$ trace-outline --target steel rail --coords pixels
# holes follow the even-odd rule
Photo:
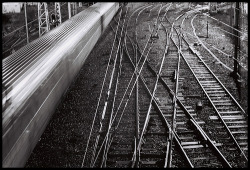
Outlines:
[[[204,59],[202,59],[193,51],[194,54],[203,62],[206,67],[210,72],[213,76],[219,83],[227,93],[233,100],[236,104],[241,110],[242,112],[246,114],[244,110],[234,98],[226,88],[221,82],[215,74],[214,74],[203,60]],[[187,16],[183,19],[183,20],[181,24],[181,30],[182,32],[183,23],[184,25],[184,20],[185,20]],[[182,39],[188,44],[189,48],[190,46],[190,45],[185,38]],[[183,37],[186,37],[183,33],[180,33]],[[169,21],[167,22],[170,22],[167,18],[165,18]],[[177,30],[176,27],[175,29]],[[192,48],[190,48],[191,49],[192,51]]]
[[[198,123],[196,121],[186,108],[177,96],[176,99],[177,103],[184,112],[186,115],[190,120],[191,121],[195,123],[195,126],[197,126],[197,128],[202,136],[206,136],[203,138],[206,138],[208,143],[216,153],[220,156],[220,160],[223,162],[224,166],[228,167],[232,167],[231,166],[226,159],[221,153],[211,140],[202,129],[202,128],[196,125],[198,125]],[[174,98],[175,94],[167,84],[164,79],[160,76],[159,78],[163,85],[166,89],[172,98]],[[148,61],[148,67],[152,73],[156,75],[157,74],[155,70],[152,67]],[[199,127],[199,130],[198,128]]]
[[[144,86],[144,87],[146,90],[148,95],[151,95],[148,97],[153,97],[153,101],[152,101],[155,106],[166,124],[169,130],[169,132],[172,132],[170,124],[168,123],[163,114],[156,101],[155,97],[153,96],[152,95],[146,84],[144,79],[142,75],[139,76],[139,77]],[[186,162],[187,162],[190,167],[194,167],[193,166],[186,153],[182,147],[179,141],[179,139],[178,135],[174,132],[173,131],[174,135],[174,138],[176,141],[178,145],[177,145],[181,150]],[[134,68],[135,66],[132,61],[131,58],[127,52],[126,51],[126,56],[127,56],[130,62],[133,66]],[[160,80],[162,79],[161,76],[159,76]],[[168,86],[169,90],[171,89]],[[148,60],[147,63],[149,63]],[[167,85],[166,83],[165,85]],[[156,75],[156,72],[155,73]]]
[[[82,165],[81,167],[85,166],[84,165],[84,163],[86,155],[88,148],[89,143],[91,135],[92,135],[92,131],[93,131],[94,124],[96,117],[100,102],[102,94],[102,93],[106,79],[108,70],[109,68],[111,59],[114,46],[115,42],[115,38],[114,39],[111,50],[109,59],[106,69],[103,81],[101,90],[99,96],[95,112],[91,127],[90,134],[89,133],[89,138],[88,138],[86,147],[83,158]],[[120,13],[118,25],[119,25],[121,16],[122,10],[120,10]],[[118,28],[118,26],[117,26],[115,34],[115,37],[117,36]]]
[[[184,60],[187,64],[194,76],[198,83],[202,89],[204,93],[205,93],[211,104],[215,110],[218,116],[222,122],[228,133],[233,140],[235,144],[236,145],[238,150],[240,151],[244,158],[244,159],[248,161],[248,160],[245,154],[242,150],[238,143],[225,122],[219,113],[219,112],[212,101],[204,88],[200,83],[200,82],[196,76],[194,72],[191,68],[189,64],[186,60],[183,53],[181,51],[181,54]],[[202,59],[195,53],[194,53],[203,63],[205,66],[216,79],[220,84],[221,86],[225,88],[218,79],[208,67]],[[171,36],[171,38],[172,40],[177,48],[178,48],[177,44],[175,42],[172,38]],[[183,40],[187,42],[184,38],[183,36]],[[190,47],[189,48],[192,50]],[[227,89],[226,91],[228,92]],[[232,97],[231,94],[230,96]],[[234,97],[233,99],[235,100]],[[241,106],[240,108],[242,109]],[[194,52],[193,50],[192,52]],[[244,111],[243,113],[245,113]]]
[[[228,167],[232,167],[231,166],[225,158],[217,148],[212,142],[209,138],[201,128],[195,120],[187,110],[180,100],[178,99],[177,95],[177,91],[178,87],[176,88],[176,92],[174,93],[168,86],[164,80],[163,80],[161,76],[160,79],[164,85],[165,89],[166,87],[168,91],[171,95],[174,100],[175,98],[175,103],[176,105],[176,100],[184,112],[194,124],[197,129],[200,133],[200,135],[204,137],[204,139],[208,140],[208,143],[211,148],[220,156],[219,158],[222,162],[224,166]],[[157,74],[153,68],[149,65],[150,70],[157,76]],[[179,56],[178,60],[180,60],[180,51],[178,52]],[[180,45],[180,50],[181,48],[181,43]],[[178,63],[178,68],[179,66],[179,61]],[[180,38],[179,36],[179,40],[180,42]],[[174,130],[174,126],[172,126],[173,128]],[[149,64],[148,60],[147,63]],[[141,50],[139,49],[138,49],[139,51]],[[165,29],[166,31],[166,28]]]
[[[193,18],[191,22],[191,23],[193,30],[194,35],[191,35],[196,38],[209,53],[219,62],[226,68],[230,71],[232,72],[234,70],[232,69],[225,64],[212,53],[214,52],[211,52],[209,48],[207,48],[204,44],[204,42],[202,42],[195,32],[196,29],[194,28],[193,23],[194,18],[197,18],[195,17],[202,14],[196,14]],[[225,55],[229,57],[230,58],[231,55],[229,55],[225,53],[217,48],[205,42],[205,43],[209,45],[213,48]],[[244,69],[245,69],[244,66],[242,66],[239,60],[234,58],[235,57],[231,57],[233,60],[237,61],[238,65],[239,65]],[[240,76],[239,74],[236,75]]]
[[[113,115],[115,104],[117,94],[117,90],[119,81],[119,79],[121,72],[118,70],[121,70],[122,66],[122,55],[123,57],[121,50],[122,52],[122,48],[120,48],[120,55],[119,55],[120,57],[118,69],[117,73],[117,77],[115,85],[114,95],[113,97],[112,104],[111,113],[109,121],[109,125],[107,133],[108,135],[111,127],[111,122]],[[108,150],[109,146],[108,148],[108,142],[109,138],[107,138],[106,141],[104,148],[104,152],[101,163],[100,167],[104,166],[105,167],[106,167],[106,163]]]
[[[245,70],[248,71],[248,69],[244,68],[246,67],[241,64],[243,63],[240,63],[240,60],[236,59],[230,55],[228,54],[227,54],[219,49],[210,44],[206,42],[202,42],[210,46],[215,49],[221,53],[225,55],[229,58],[233,59],[233,60],[237,61],[237,62],[239,65],[240,66]],[[216,55],[211,54],[220,64],[230,71],[232,71],[234,70],[224,64],[221,60],[216,57],[214,56]],[[190,33],[186,31],[181,31],[184,32],[187,34],[188,34],[193,37],[198,38],[194,35],[193,35]],[[236,74],[240,77],[241,77],[238,73]],[[208,51],[206,48],[205,49]]]
[[[152,42],[151,41],[149,48],[148,53],[147,51],[146,57],[143,62],[141,68],[139,69],[138,76],[136,76],[136,79],[132,87],[131,91],[132,91],[141,72],[144,64],[145,64],[147,58],[152,46]],[[148,45],[150,38],[148,39],[143,51],[141,56],[138,62],[139,63],[142,58],[143,53],[144,55],[145,50]],[[127,88],[123,96],[122,100],[119,105],[118,109],[116,113],[117,113],[123,100],[128,88]],[[133,75],[134,75],[137,73],[134,71]],[[131,81],[130,82],[128,86],[130,85]],[[153,30],[151,33],[152,35]],[[138,68],[138,63],[137,66]],[[126,104],[128,101],[127,99],[127,101]],[[131,92],[130,93],[131,95]],[[125,107],[124,108],[125,110]]]
[[[223,54],[230,58],[230,55],[229,55],[218,49],[210,44],[206,42],[202,42],[202,44],[207,51],[218,61],[221,65],[230,71],[233,71],[233,69],[232,69],[225,64],[210,51],[203,43],[204,43],[210,46]],[[187,32],[182,30],[182,26],[184,22],[184,21],[191,13],[186,12],[187,15],[185,17],[182,21],[181,28],[181,33],[182,35],[184,31],[185,33],[190,35],[191,36],[196,38],[201,42],[198,37]],[[231,57],[232,59],[237,61],[240,66],[244,69],[247,70],[243,65],[241,65],[240,61],[232,57]],[[236,74],[240,77],[241,77],[238,73]],[[199,11],[195,11],[197,12],[199,13]],[[169,19],[168,22],[170,22]],[[201,15],[201,14],[197,14],[200,15]]]
[[[133,63],[130,58],[130,61],[133,65]],[[130,41],[132,40],[130,39],[129,37]],[[161,80],[165,81],[162,79],[161,79]],[[169,90],[171,90],[170,87]],[[226,164],[225,162],[226,166],[228,165]],[[172,94],[173,96],[173,91]],[[178,98],[177,99],[179,102]],[[133,42],[132,41],[132,43],[133,43]],[[128,55],[128,54],[127,53],[127,55]],[[148,62],[148,61],[147,60],[147,62]],[[160,76],[160,78],[161,78],[161,77]],[[183,107],[184,107],[184,106],[183,105]],[[187,110],[186,111],[187,113]],[[213,143],[212,144],[213,146]]]
[[[140,152],[141,148],[142,140],[142,138],[144,134],[149,121],[150,112],[151,110],[153,97],[151,97],[150,102],[147,113],[145,121],[140,137],[139,141],[137,145],[137,152]],[[157,89],[157,84],[159,77],[159,75],[161,71],[164,59],[165,59],[166,51],[168,47],[166,47],[165,50],[164,57],[163,55],[161,65],[159,71],[157,75],[157,79],[156,79],[153,91],[153,96],[155,95],[156,87]],[[161,10],[159,10],[157,18],[157,23],[158,23],[160,11],[162,10],[162,3],[160,9]],[[157,33],[159,28],[159,24],[156,24],[157,28],[156,33]],[[132,168],[133,166],[135,164],[132,164]],[[140,161],[140,156],[139,159],[138,161]],[[134,159],[133,163],[135,161]]]
[[[197,129],[200,133],[200,135],[204,137],[204,139],[206,139],[208,144],[211,148],[213,150],[219,155],[219,158],[225,167],[231,167],[231,166],[226,159],[221,153],[218,149],[214,144],[210,138],[209,138],[198,124],[196,121],[186,108],[182,103],[178,97],[176,96],[176,100],[181,109],[183,110],[186,115],[193,124],[194,122]],[[175,96],[175,94],[167,84],[164,79],[160,76],[159,78],[163,85],[166,89],[172,98],[174,98]],[[148,67],[153,74],[157,75],[156,71],[154,70],[148,61],[147,60]],[[180,149],[185,152],[185,151],[180,144]],[[174,134],[175,136],[178,134]],[[188,157],[185,153],[186,157]],[[167,166],[166,164],[165,167]]]
[[[202,61],[205,66],[210,72],[213,76],[219,83],[231,98],[244,114],[246,114],[244,110],[236,100],[227,89],[221,82],[215,74],[214,74],[203,60],[204,59],[201,59],[199,55],[198,55],[191,49],[198,58]],[[188,42],[187,44],[190,46]],[[186,39],[185,41],[187,42]]]
[[[129,94],[128,93],[128,97],[125,104],[124,108],[122,112],[119,120],[117,125],[114,130],[115,131],[118,129],[119,125],[119,124],[124,113],[124,111],[130,98],[132,92],[135,86],[136,82],[137,80],[138,82],[138,77],[140,76],[137,76],[136,75],[136,79]],[[115,115],[111,124],[113,124],[114,121],[117,115],[119,109],[117,109],[117,111]],[[139,75],[140,75],[141,70],[142,70],[144,63],[145,65],[145,60],[147,59],[145,59],[139,72]],[[148,56],[149,52],[151,48],[152,47],[150,47],[148,52],[146,56]],[[98,153],[99,155],[100,151],[100,149]],[[107,135],[108,134],[106,134],[105,139]],[[121,100],[120,105],[122,102]],[[95,162],[97,159],[96,157],[96,159]],[[124,94],[126,94],[125,92]],[[119,106],[118,108],[120,108]]]
[[[105,101],[103,110],[100,123],[100,127],[98,136],[96,137],[96,141],[94,147],[91,162],[91,167],[93,167],[93,163],[96,150],[97,146],[99,141],[100,133],[102,130],[102,122],[105,116],[108,103],[109,99],[110,92],[111,90],[111,85],[112,87],[114,73],[116,69],[116,65],[117,61],[118,53],[121,47],[121,42],[123,31],[125,20],[125,18],[123,20],[121,34],[119,40],[118,47],[115,54],[115,57],[113,69],[112,71],[110,80],[107,93],[106,101]],[[126,12],[125,16],[126,16],[127,12],[127,9]],[[120,27],[118,26],[117,26],[118,28]]]
[[[16,39],[12,39],[14,38],[16,37],[13,37],[17,35],[18,37],[17,32],[15,32],[11,37],[4,42],[2,43],[2,47],[7,46],[8,46]],[[3,38],[2,36],[2,42],[3,40],[4,36]],[[10,44],[7,44],[8,43]],[[2,51],[2,53],[3,53],[3,52]]]
[[[135,107],[136,111],[136,137],[134,153],[132,159],[132,163],[131,167],[132,167],[136,166],[138,169],[139,165],[140,155],[140,151],[138,151],[137,146],[139,142],[139,136],[140,132],[139,125],[139,111],[138,94],[138,80],[136,83],[136,109]],[[139,11],[139,12],[136,18],[135,27],[135,38],[137,41],[137,29],[138,19],[141,13],[142,12],[146,9],[152,6],[148,6]],[[133,47],[135,52],[135,62],[136,66],[138,64],[139,66],[139,62],[137,62],[137,45],[139,44],[132,44]],[[138,75],[137,67],[135,67],[137,75]],[[150,9],[150,13],[151,11],[154,7]],[[126,43],[126,38],[125,40],[125,45]],[[127,45],[126,48],[127,50]]]
[[[171,165],[171,149],[170,150],[170,155],[169,159],[170,157],[170,161],[167,161],[170,162]],[[143,130],[145,129],[145,124],[148,122],[147,119],[146,119]],[[167,158],[165,161],[165,166],[167,163],[166,164],[167,160]],[[158,82],[158,78],[159,78],[157,73],[157,80]],[[154,93],[153,91],[153,95],[154,97]],[[168,145],[168,146],[172,146],[170,145],[172,144]],[[169,8],[171,6],[170,4]],[[166,156],[167,155],[169,154],[166,154]],[[166,152],[168,153],[168,151]],[[165,12],[165,14],[166,14],[166,13]],[[164,14],[164,16],[165,16],[165,15]],[[158,21],[158,20],[157,19],[157,21]],[[166,54],[166,53],[165,52],[165,54]],[[161,66],[162,68],[162,65]],[[151,105],[151,102],[150,103]],[[143,134],[143,133],[142,132],[142,134]],[[171,141],[172,141],[172,140],[171,139]],[[167,156],[167,157],[168,157],[168,156]]]
[[[184,24],[184,20],[191,14],[193,13],[190,13],[186,12],[187,15],[185,17],[182,21],[180,29],[181,30],[181,34],[183,35],[183,31],[184,32],[187,34],[188,34],[193,37],[198,38],[188,32],[186,31],[184,31],[182,29],[182,25]],[[227,66],[218,58],[211,52],[208,52],[221,64],[223,64],[221,65],[230,71],[234,71],[229,67]],[[210,46],[223,54],[230,58],[230,55],[229,55],[218,49],[212,45],[206,42],[202,42],[204,43]],[[241,67],[246,70],[249,70],[245,68],[240,62],[240,61],[232,57],[231,58],[231,59],[236,60]],[[240,77],[241,77],[238,73],[236,74]],[[168,22],[171,22],[168,20],[167,18]],[[205,46],[204,44],[202,45]],[[205,49],[208,51],[206,48]],[[199,15],[201,15],[200,13]]]
[[[134,11],[132,15],[129,17],[129,21],[132,16],[136,11],[141,9],[142,7],[143,9],[143,6]],[[111,27],[113,30],[114,31],[113,27],[111,25]],[[130,82],[131,81],[133,77],[132,75]],[[115,118],[114,116],[113,121]],[[111,144],[112,143],[108,144],[111,145]],[[123,29],[122,31],[124,32]],[[115,20],[115,19],[114,18],[114,20]],[[117,22],[117,21],[116,20],[116,22]],[[128,24],[127,25],[128,27]],[[121,71],[121,70],[120,69],[120,71]],[[133,75],[134,75],[134,74],[133,73]],[[130,84],[130,83],[129,82],[129,84]],[[128,86],[129,86],[129,85],[128,84]],[[127,88],[128,90],[128,87]],[[117,116],[117,113],[116,114]],[[111,124],[112,124],[112,123],[111,122]],[[111,129],[111,126],[110,127]]]
[[[140,129],[139,128],[139,112],[138,105],[139,107],[138,98],[138,80],[136,83],[135,98],[136,96],[135,105],[136,114],[135,117],[136,125],[135,140],[135,144],[134,153],[132,160],[134,159],[133,158],[137,158],[135,159],[138,160],[138,158],[140,154],[139,152],[137,155],[136,150],[137,150],[136,148],[139,138]],[[135,62],[137,65],[137,50],[134,48],[136,48],[135,44],[132,43],[133,50],[134,50],[135,58]],[[144,7],[143,7],[142,11],[141,9],[140,11],[137,15],[136,20],[136,24],[134,25],[137,25],[137,20],[141,12],[148,8],[152,6],[152,5]],[[126,35],[124,39],[124,44],[126,44],[127,32],[128,29],[127,28],[125,33]],[[139,166],[139,162],[137,160],[135,163],[137,168]],[[136,73],[138,77],[138,67],[135,67]],[[129,20],[132,18],[130,16]],[[135,11],[134,11],[132,15],[131,16],[133,15]],[[127,22],[129,23],[129,21]],[[137,30],[137,27],[136,28]],[[136,34],[136,31],[135,32]],[[127,49],[127,46],[126,47]],[[139,65],[139,62],[138,63]],[[134,162],[132,163],[133,164]]]
[[[122,35],[121,35],[119,40],[118,47],[116,51],[115,56],[114,64],[111,74],[109,85],[107,91],[106,102],[105,100],[104,106],[101,117],[100,123],[100,127],[99,132],[96,138],[95,144],[93,150],[91,162],[90,168],[91,167],[95,166],[93,164],[95,154],[99,140],[100,136],[100,132],[102,131],[102,125],[103,127],[102,123],[104,119],[106,112],[107,107],[109,99],[111,88],[113,81],[114,73],[116,69],[116,65],[117,61],[118,53],[121,47],[121,41]],[[125,19],[124,19],[122,28],[123,29]],[[121,30],[121,34],[123,33]]]
[[[110,129],[111,128],[118,113],[119,108],[120,110],[121,103],[122,103],[128,89],[132,80],[134,75],[135,75],[135,70],[130,80],[129,84],[128,84],[123,96],[121,101],[115,114],[112,120],[111,125],[108,129],[108,133]],[[103,141],[97,154],[96,159],[94,162],[95,163],[97,159],[97,157],[98,157],[103,146],[105,141],[108,137],[108,135],[111,135],[109,134],[107,133],[105,136],[105,137]],[[112,136],[110,137],[111,139],[109,145],[110,147],[113,138]],[[136,11],[140,9],[141,8],[143,7],[141,7],[136,10]],[[132,15],[131,15],[129,19],[130,19]],[[147,46],[145,46],[144,51],[146,47]],[[116,130],[115,128],[114,133]],[[114,41],[116,39],[115,37]],[[112,26],[111,27],[113,30]],[[114,134],[110,134],[112,135]]]
[[[149,97],[153,97],[153,101],[152,101],[153,103],[152,104],[154,105],[158,112],[161,117],[167,126],[167,127],[169,130],[169,134],[172,133],[173,135],[173,137],[177,143],[177,145],[180,149],[183,156],[184,156],[186,163],[187,161],[188,166],[193,168],[194,167],[190,160],[185,151],[181,145],[181,143],[180,143],[178,134],[174,131],[172,129],[170,125],[164,116],[160,108],[157,103],[155,98],[151,93],[146,84],[144,78],[141,77],[141,82],[142,80],[143,84],[147,91],[147,95],[148,94],[151,96]],[[168,166],[168,159],[167,159],[169,154],[168,153],[168,148],[170,147],[167,147],[166,154],[166,159],[164,165],[165,168],[167,164]],[[171,141],[167,141],[167,145],[169,145],[169,142]]]
[[[173,105],[174,111],[173,109],[172,125],[172,130],[175,131],[176,131],[176,118],[177,106],[176,99],[178,95],[178,87],[179,75],[180,59],[180,53],[178,50],[178,56],[177,69],[175,77],[176,78],[175,87],[175,91],[174,95],[175,94],[173,98]],[[172,157],[172,145],[173,137],[173,133],[171,133],[171,136],[169,148],[169,165],[168,163],[167,167],[171,167]],[[180,39],[179,40],[180,42]]]
[[[146,57],[143,62],[139,72],[138,75],[137,77],[136,75],[136,79],[134,83],[130,92],[130,94],[128,94],[128,97],[125,104],[124,108],[122,112],[119,120],[117,126],[116,126],[114,131],[116,131],[117,130],[122,117],[125,109],[130,98],[132,92],[135,86],[136,82],[137,80],[138,82],[138,78],[142,70],[143,66],[144,65],[149,53],[151,49],[152,43],[153,43],[152,41],[149,47],[149,49],[146,55]],[[125,91],[121,101],[116,112],[111,124],[113,124],[119,110],[125,96],[127,92],[128,88]],[[128,87],[129,87],[133,77],[136,73],[135,70],[130,80]],[[143,54],[148,44],[150,37],[147,42],[143,51]],[[99,155],[101,149],[100,149],[97,155]],[[105,138],[106,138],[108,134],[106,134]],[[97,160],[96,158],[95,162]],[[140,59],[142,58],[141,56]]]
[[[196,38],[201,44],[210,54],[211,55],[219,62],[226,68],[231,71],[233,71],[233,70],[222,62],[208,49],[198,37],[195,32],[195,29],[193,25],[193,21],[198,14],[197,14],[192,18],[191,23],[191,25],[193,29],[193,33]]]
[[[184,112],[186,115],[195,126],[197,126],[197,130],[199,130],[200,134],[205,137],[203,138],[209,140],[207,141],[210,147],[211,146],[216,153],[220,156],[220,161],[221,159],[225,167],[231,167],[231,166],[226,159],[221,153],[216,146],[212,142],[212,141],[206,134],[198,124],[196,121],[186,108],[180,100],[171,89],[167,84],[164,79],[160,76],[160,80],[165,88],[166,88],[172,98],[176,97],[176,101],[180,107]],[[151,66],[149,62],[148,65],[150,69],[155,75],[157,74],[153,68]]]
[[[179,139],[178,135],[174,132],[174,138],[176,141],[178,145],[177,145],[180,149],[181,150],[186,162],[187,162],[190,167],[194,167],[188,157],[185,151],[182,147],[179,141]],[[141,74],[139,77],[147,91],[147,94],[151,94],[150,90],[148,89],[144,79],[143,78]],[[133,67],[135,68],[135,65],[134,65],[132,60],[129,54],[127,49],[125,49],[125,53]],[[160,81],[164,82],[163,84],[170,92],[171,94],[171,90],[162,78],[163,77],[159,76],[160,80]],[[156,106],[157,107],[158,106],[158,111],[162,112],[161,111],[161,110],[158,105],[157,104],[154,97],[153,105],[154,103]],[[163,117],[163,113],[161,113],[161,115],[165,122],[168,127],[170,127],[170,126],[167,122],[164,116]],[[130,43],[134,43],[129,36],[128,39],[132,42]],[[149,68],[152,69],[150,65],[148,61],[146,61],[149,66],[150,66]],[[123,47],[123,48],[127,48],[125,47],[127,46]],[[172,94],[173,95],[174,95],[173,91]],[[177,101],[179,100],[177,97]],[[139,51],[140,53],[142,52],[140,51]]]
[[[136,159],[135,155],[136,157],[136,153],[135,153],[133,154],[132,163],[132,167],[134,167],[135,162],[139,160],[136,160],[139,158],[137,157]],[[138,42],[137,35],[137,26],[136,28],[136,34],[135,32],[136,36],[135,35],[136,42]],[[157,23],[159,19],[159,15],[161,10],[159,10],[158,16],[157,19]],[[131,40],[130,38],[129,38],[132,44],[134,44]],[[171,3],[168,7],[168,10],[169,8],[171,5]],[[137,47],[138,45],[137,46],[138,43],[134,46]],[[168,154],[168,150],[166,155],[167,157]],[[136,22],[137,24],[137,19],[139,18],[136,18]],[[158,27],[157,32],[159,28],[159,24]],[[140,153],[140,150],[137,152]],[[167,12],[165,12],[164,17],[166,13]],[[155,90],[156,85],[154,88]],[[165,6],[168,4],[164,5]],[[157,85],[157,80],[156,83]],[[168,160],[167,158],[166,161]],[[147,120],[146,122],[148,122]],[[134,151],[136,152],[136,150]],[[161,9],[164,7],[160,6],[163,7]],[[166,55],[166,52],[165,53]],[[162,65],[161,66],[162,68]],[[166,165],[166,162],[165,163]]]
[[[218,20],[218,19],[215,18],[210,16],[211,15],[206,14],[199,11],[199,13],[201,13],[201,14],[211,18],[212,19],[216,20],[216,21],[221,23],[229,27],[234,30],[240,32],[238,33],[247,34],[247,33],[241,31],[223,22]]]

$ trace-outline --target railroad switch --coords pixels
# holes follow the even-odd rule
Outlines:
[[[99,84],[96,83],[95,82],[92,86],[92,88],[94,88]]]
[[[199,100],[196,104],[196,109],[198,113],[200,113],[202,109],[202,102],[200,101]]]
[[[177,78],[177,72],[178,71],[174,70],[171,77],[172,77],[172,82],[175,82]]]
[[[110,65],[113,65],[114,64],[114,60],[112,58],[110,61]]]
[[[151,35],[151,39],[159,39],[159,37],[158,33],[153,34],[155,35]]]
[[[201,44],[199,43],[194,43],[193,46],[201,46]]]
[[[207,144],[207,140],[206,139],[202,139],[198,142],[205,147],[209,146]]]

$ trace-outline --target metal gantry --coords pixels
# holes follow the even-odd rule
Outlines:
[[[72,10],[73,16],[77,14],[77,4],[78,3],[74,2],[72,4],[73,9]]]
[[[71,4],[73,8],[72,9],[72,14],[73,16],[77,14],[77,3],[75,2],[68,2],[68,8],[69,18],[71,18]]]
[[[58,25],[62,23],[61,16],[61,11],[60,2],[55,2],[55,15],[57,24],[55,25]]]
[[[38,5],[38,14],[39,30],[39,37],[43,36],[42,35],[50,30],[49,22],[48,11],[47,3],[43,2],[39,2]]]

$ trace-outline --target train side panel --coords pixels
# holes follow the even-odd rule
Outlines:
[[[57,62],[52,63],[48,61],[43,63],[43,66],[32,75],[35,78],[40,75],[40,72],[43,72],[45,67],[50,68],[48,73],[44,74],[38,86],[33,88],[34,89],[24,103],[18,110],[19,114],[18,115],[8,128],[2,137],[3,145],[3,150],[2,154],[3,156],[2,167],[23,167],[25,164],[36,144],[46,127],[60,101],[60,99],[67,89],[81,68],[84,62],[105,29],[117,11],[119,6],[115,3],[113,3],[111,11],[109,14],[105,15],[107,11],[100,12],[100,18],[86,34],[82,35],[80,27],[78,30],[77,35],[72,35],[73,37],[67,37],[70,39],[64,39],[73,41],[75,36],[79,36],[84,37],[74,43],[76,44],[73,49],[62,52],[61,47],[63,49],[64,41],[44,55],[47,57],[51,56],[57,57]],[[101,5],[97,3],[96,6]],[[94,9],[95,5],[92,6]]]

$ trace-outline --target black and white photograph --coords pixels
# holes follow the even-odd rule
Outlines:
[[[146,2],[2,2],[2,168],[248,168],[248,2]]]

